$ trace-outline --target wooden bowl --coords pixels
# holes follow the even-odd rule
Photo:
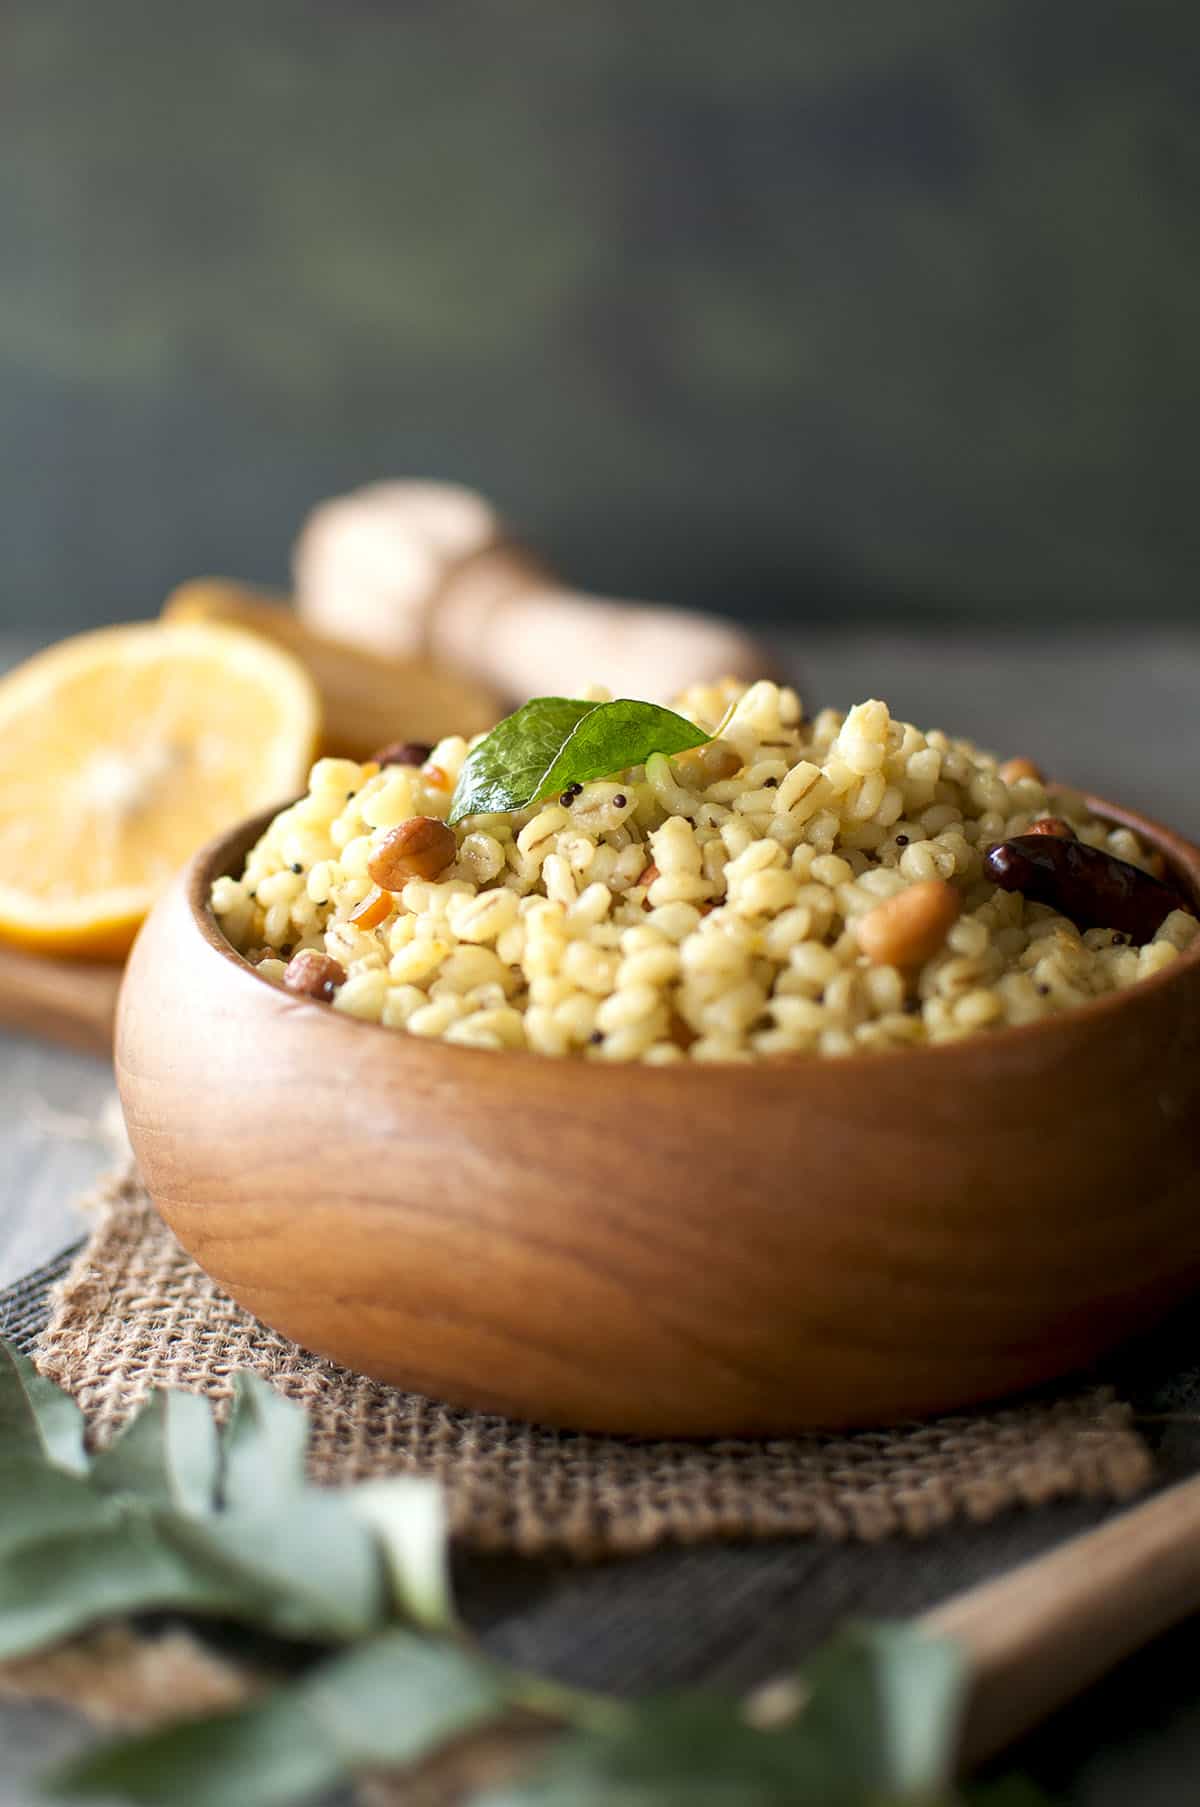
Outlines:
[[[564,1426],[643,1434],[764,1434],[875,1423],[965,1406],[1076,1369],[1161,1315],[1200,1282],[1200,945],[1148,981],[1044,1022],[917,1050],[831,1060],[802,1056],[750,1065],[614,1066],[477,1050],[407,1036],[293,997],[261,978],[226,942],[207,905],[212,879],[238,869],[265,816],[204,850],[155,910],[134,948],[118,1015],[117,1072],[133,1149],[159,1210],[185,1247],[244,1307],[297,1342],[370,1375],[453,1402]],[[1162,851],[1180,886],[1200,898],[1200,851],[1135,815],[1095,803]]]

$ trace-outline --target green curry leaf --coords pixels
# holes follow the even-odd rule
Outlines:
[[[235,1601],[234,1616],[283,1638],[320,1642],[349,1642],[378,1630],[392,1614],[380,1548],[367,1526],[349,1510],[348,1496],[311,1488],[266,1513],[230,1509],[200,1520],[180,1514],[158,1514],[157,1527],[161,1543],[185,1564],[199,1585],[208,1586],[215,1601]]]
[[[512,812],[560,791],[642,765],[653,753],[673,754],[704,743],[710,736],[692,722],[659,705],[628,699],[597,703],[554,697],[534,699],[498,724],[467,756],[456,786],[449,815],[451,824],[473,814]]]
[[[461,769],[450,806],[449,820],[452,824],[471,814],[506,813],[546,794],[545,780],[578,724],[597,708],[595,703],[556,697],[543,697],[532,700],[496,725],[469,753]]]
[[[309,1424],[302,1408],[281,1396],[262,1378],[241,1371],[235,1377],[234,1407],[220,1437],[223,1468],[221,1491],[225,1506],[268,1512],[304,1486],[304,1468]]]
[[[243,1605],[230,1586],[224,1593],[183,1554],[175,1551],[160,1537],[149,1513],[140,1508],[115,1512],[112,1517],[73,1527],[0,1553],[0,1660],[27,1655],[108,1620],[149,1610],[174,1607],[208,1616],[238,1617]]]
[[[933,1796],[948,1786],[959,1734],[967,1671],[960,1649],[951,1641],[933,1637],[911,1625],[882,1623],[849,1626],[818,1651],[801,1673],[809,1698],[797,1726],[809,1742],[823,1745],[868,1794],[872,1789],[901,1798]]]
[[[19,1452],[9,1456],[4,1438],[0,1434],[0,1576],[8,1559],[26,1546],[42,1544],[50,1539],[73,1534],[83,1537],[117,1522],[121,1508],[97,1493],[86,1478],[54,1467],[42,1458],[33,1458]],[[0,1625],[3,1619],[3,1598],[0,1594]]]
[[[853,1627],[833,1639],[800,1674],[800,1710],[792,1722],[771,1731],[755,1730],[733,1702],[693,1693],[638,1706],[611,1729],[578,1732],[561,1740],[540,1768],[527,1777],[486,1794],[477,1807],[687,1807],[888,1807],[893,1803],[949,1803],[951,1772],[957,1744],[965,1667],[957,1647],[900,1624]]]
[[[690,721],[669,710],[653,704],[631,700],[616,700],[598,705],[579,722],[544,779],[541,795],[554,794],[572,783],[586,783],[645,763],[655,753],[670,755],[704,743],[710,736]]]
[[[153,1807],[166,1800],[177,1807],[290,1807],[365,1769],[414,1763],[455,1739],[494,1720],[508,1704],[504,1673],[463,1648],[397,1629],[319,1664],[291,1688],[280,1688],[242,1708],[117,1741],[68,1764],[47,1779],[51,1792],[73,1798],[121,1798]]]
[[[122,1433],[94,1456],[91,1469],[92,1484],[102,1492],[170,1504],[192,1513],[207,1513],[214,1508],[219,1459],[217,1431],[208,1400],[184,1391],[155,1392]]]
[[[107,1804],[120,1799],[155,1807],[166,1801],[177,1807],[296,1807],[335,1785],[342,1776],[342,1764],[297,1694],[281,1691],[254,1706],[196,1719],[187,1719],[147,1734],[118,1740],[60,1766],[41,1779],[44,1794],[75,1800],[100,1798]]]
[[[432,1479],[410,1475],[371,1479],[355,1487],[347,1499],[351,1511],[373,1532],[382,1553],[393,1604],[404,1618],[429,1630],[444,1631],[454,1626],[455,1618],[448,1564],[449,1537],[443,1492]]]
[[[105,1621],[144,1611],[174,1609],[232,1621],[284,1639],[330,1644],[361,1640],[402,1619],[447,1625],[451,1619],[442,1500],[433,1484],[412,1478],[359,1489],[326,1490],[309,1485],[305,1473],[307,1415],[254,1376],[236,1376],[234,1410],[219,1431],[207,1400],[179,1391],[153,1393],[117,1438],[87,1463],[83,1450],[83,1421],[75,1404],[0,1340],[0,1659],[21,1656]]]
[[[0,1440],[7,1455],[24,1452],[75,1473],[86,1473],[88,1463],[84,1448],[84,1419],[73,1399],[37,1372],[30,1361],[13,1346],[0,1339]]]

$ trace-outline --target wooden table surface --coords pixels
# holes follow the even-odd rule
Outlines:
[[[1054,775],[1134,806],[1200,840],[1200,635],[1175,631],[1064,637],[1026,632],[1009,638],[961,634],[927,637],[862,634],[847,637],[824,631],[794,637],[781,651],[809,708],[882,694],[897,712],[925,726],[941,725],[1006,754],[1027,753]],[[0,1034],[0,1093],[7,1104],[0,1122],[0,1288],[9,1284],[84,1233],[78,1199],[111,1163],[111,1072],[104,1061]],[[33,1773],[79,1740],[81,1729],[63,1712],[0,1704],[0,1807],[34,1807]],[[1158,1759],[1137,1797],[1142,1807],[1181,1807],[1195,1800],[1195,1771],[1182,1755],[1187,1774]],[[1105,1807],[1113,1800],[1102,1762],[1092,1762],[1069,1797],[1081,1807]],[[0,668],[26,649],[0,641]],[[928,1561],[937,1561],[936,1538],[928,1545]]]

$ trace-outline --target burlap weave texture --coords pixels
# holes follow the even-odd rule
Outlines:
[[[1008,1508],[1075,1496],[1126,1498],[1149,1480],[1150,1457],[1125,1408],[1107,1388],[1076,1389],[984,1413],[877,1432],[759,1442],[649,1442],[562,1433],[448,1407],[360,1377],[298,1348],[242,1311],[192,1262],[162,1225],[138,1179],[129,1173],[107,1186],[91,1237],[59,1289],[37,1359],[41,1369],[78,1398],[100,1442],[114,1435],[152,1388],[173,1385],[228,1401],[235,1370],[249,1368],[306,1408],[312,1424],[311,1463],[315,1479],[338,1483],[396,1471],[430,1473],[444,1486],[455,1536],[478,1548],[589,1559],[644,1550],[661,1543],[800,1535],[872,1541],[898,1533],[922,1537],[957,1519],[987,1521]]]

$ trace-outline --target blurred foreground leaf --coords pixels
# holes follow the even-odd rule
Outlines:
[[[308,1421],[302,1409],[290,1403],[261,1378],[240,1372],[235,1378],[234,1405],[220,1439],[223,1465],[222,1496],[224,1505],[268,1513],[305,1486],[305,1456],[308,1439]]]
[[[637,1707],[619,1729],[564,1739],[545,1763],[527,1779],[485,1795],[479,1807],[680,1807],[884,1807],[884,1803],[948,1801],[964,1684],[963,1663],[955,1647],[902,1625],[856,1626],[834,1638],[800,1674],[795,1718],[774,1730],[755,1730],[733,1703],[696,1694]]]
[[[154,1392],[135,1418],[113,1442],[93,1456],[90,1467],[93,1484],[102,1491],[178,1507],[182,1511],[201,1513],[214,1510],[220,1462],[218,1434],[208,1400],[179,1390]]]
[[[252,1807],[278,1807],[305,1800],[362,1769],[412,1764],[496,1717],[508,1703],[504,1673],[458,1646],[396,1630],[322,1663],[291,1688],[280,1689],[242,1709],[113,1744],[60,1769],[48,1780],[51,1792],[71,1797],[120,1797],[152,1807]]]
[[[851,1627],[818,1652],[801,1672],[742,1704],[697,1692],[626,1705],[496,1665],[457,1627],[451,1595],[443,1498],[434,1483],[408,1476],[339,1489],[316,1489],[305,1480],[307,1418],[258,1379],[239,1375],[232,1416],[218,1429],[206,1401],[181,1393],[153,1395],[116,1441],[88,1461],[79,1409],[0,1342],[0,1659],[42,1650],[101,1622],[164,1609],[229,1621],[300,1645],[298,1676],[238,1709],[121,1740],[86,1755],[49,1779],[54,1793],[184,1807],[289,1807],[364,1772],[417,1765],[464,1736],[517,1723],[550,1747],[530,1773],[474,1797],[478,1807],[958,1807],[1036,1807],[1037,1793],[1015,1783],[959,1792],[952,1784],[965,1677],[958,1649],[904,1625]],[[342,1647],[316,1661],[319,1647]]]
[[[448,1564],[449,1538],[442,1491],[429,1481],[412,1475],[368,1481],[355,1487],[349,1497],[351,1509],[373,1531],[382,1548],[393,1602],[400,1615],[430,1630],[447,1630],[455,1621]]]
[[[392,1616],[383,1557],[368,1527],[349,1510],[347,1496],[310,1490],[292,1495],[266,1513],[223,1511],[201,1519],[167,1514],[161,1528],[164,1541],[220,1597],[240,1602],[234,1616],[278,1636],[310,1642],[344,1642],[367,1636]]]
[[[230,1620],[274,1636],[308,1643],[340,1644],[370,1636],[395,1619],[445,1624],[450,1612],[440,1495],[433,1483],[414,1478],[356,1489],[322,1490],[308,1484],[304,1469],[308,1430],[305,1414],[255,1377],[238,1375],[232,1414],[219,1430],[208,1401],[181,1391],[154,1393],[115,1440],[88,1460],[79,1408],[14,1351],[0,1343],[0,1659],[24,1655],[112,1618],[165,1609]]]
[[[86,1471],[87,1463],[84,1447],[84,1417],[72,1398],[36,1372],[31,1362],[10,1344],[0,1338],[0,1445],[6,1459],[25,1453],[76,1473]]]

